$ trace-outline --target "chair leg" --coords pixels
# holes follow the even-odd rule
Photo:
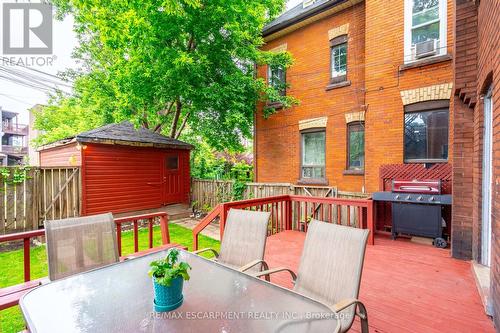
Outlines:
[[[364,333],[369,333],[368,318],[366,309],[363,303],[359,302],[357,304],[358,309],[357,314],[360,318],[361,324],[361,332]]]

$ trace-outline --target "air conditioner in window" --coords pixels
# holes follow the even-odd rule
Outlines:
[[[432,39],[417,43],[414,46],[414,59],[418,59],[423,58],[430,56],[435,55],[438,53],[439,45],[439,40],[437,39]]]

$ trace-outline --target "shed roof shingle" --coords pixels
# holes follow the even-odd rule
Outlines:
[[[145,128],[135,128],[134,125],[127,121],[125,121],[120,123],[110,124],[75,135],[76,142],[94,142],[111,141],[124,142],[150,144],[153,146],[162,146],[180,149],[192,149],[193,146],[185,142],[164,136]]]
[[[135,128],[134,125],[127,121],[119,123],[110,124],[77,134],[77,135],[56,141],[42,146],[38,148],[39,151],[56,147],[74,142],[97,143],[124,145],[133,145],[147,147],[167,148],[178,149],[191,149],[195,148],[191,144],[175,139],[164,136],[160,134],[144,128]]]

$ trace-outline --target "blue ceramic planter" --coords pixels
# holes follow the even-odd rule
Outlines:
[[[155,297],[154,300],[154,308],[156,312],[164,312],[171,311],[177,308],[182,304],[183,300],[183,296],[182,292],[183,288],[183,281],[184,281],[182,277],[178,277],[173,280],[170,286],[164,286],[157,283],[155,278],[153,278],[154,292]]]

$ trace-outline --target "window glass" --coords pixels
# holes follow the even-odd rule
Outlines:
[[[302,133],[302,178],[325,179],[325,131],[319,131],[317,132]]]
[[[448,109],[435,110],[419,112],[411,112],[405,113],[404,144],[404,157],[405,161],[418,160],[447,160],[448,156],[448,121],[449,113]]]
[[[268,84],[272,86],[278,90],[283,97],[286,93],[286,72],[284,68],[280,66],[269,66],[268,73]]]
[[[364,170],[364,138],[365,136],[364,123],[352,123],[348,125],[348,169],[353,170]]]
[[[166,161],[166,166],[167,170],[177,170],[178,168],[178,156],[167,156]]]
[[[333,78],[346,75],[347,67],[347,43],[341,43],[343,44],[336,45],[331,48],[331,77]]]
[[[440,30],[439,9],[439,0],[413,0],[412,13],[412,23],[411,40],[413,44],[433,39],[439,39]]]

